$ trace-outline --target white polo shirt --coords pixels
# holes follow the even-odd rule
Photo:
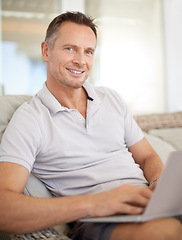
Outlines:
[[[56,197],[62,195],[66,196],[93,193],[105,191],[126,183],[144,186],[147,182],[140,167],[134,161],[131,154],[128,150],[129,147],[138,142],[143,138],[142,132],[131,115],[125,103],[116,92],[107,88],[95,87],[88,83],[84,83],[84,87],[89,97],[87,101],[87,113],[86,120],[76,109],[69,109],[61,105],[49,91],[45,84],[42,90],[35,95],[29,103],[24,103],[15,113],[4,134],[0,148],[0,161],[11,162],[22,165],[43,181]]]

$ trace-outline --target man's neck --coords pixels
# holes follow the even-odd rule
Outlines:
[[[77,88],[71,88],[64,86],[55,87],[48,83],[46,83],[47,87],[49,90],[59,102],[61,105],[70,109],[75,109],[81,113],[84,118],[86,118],[87,100],[87,95],[85,90],[83,87]]]

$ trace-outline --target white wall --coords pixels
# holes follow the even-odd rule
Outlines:
[[[165,48],[166,56],[165,54],[166,64],[165,70],[166,74],[166,101],[167,111],[171,112],[178,111],[182,111],[182,0],[163,0],[164,8],[164,20],[165,42]]]
[[[85,12],[85,4],[84,0],[63,0],[59,3],[61,4],[61,8],[62,12],[71,11],[76,11]]]

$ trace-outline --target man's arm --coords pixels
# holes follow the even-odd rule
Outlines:
[[[70,222],[88,216],[95,217],[102,216],[106,216],[118,213],[136,214],[142,212],[144,207],[146,206],[152,194],[151,190],[147,188],[147,189],[129,185],[125,185],[103,193],[78,196],[54,198],[39,198],[27,196],[22,193],[26,184],[29,174],[27,169],[17,164],[2,162],[0,164],[0,231],[3,231],[11,233],[24,233],[36,231],[60,224]]]
[[[22,193],[25,187],[29,174],[27,169],[17,164],[9,163],[0,163],[0,227],[0,231],[4,231],[17,233],[26,232],[30,232],[46,228],[52,226],[67,222],[86,216],[88,213],[88,207],[86,203],[86,198],[71,198],[67,197],[63,198],[38,198],[27,196]]]
[[[149,183],[150,183],[154,180],[158,179],[160,176],[163,170],[164,166],[159,156],[158,155],[151,146],[146,139],[147,138],[143,138],[142,140],[130,147],[129,146],[129,151],[131,152],[136,163],[138,163],[143,171],[145,176]]]

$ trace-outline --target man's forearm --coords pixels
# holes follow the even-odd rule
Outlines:
[[[153,155],[147,159],[145,161],[143,168],[144,174],[149,183],[149,184],[153,181],[159,178],[160,178],[162,172],[164,168],[164,165],[161,160],[157,154],[155,154]]]
[[[43,229],[60,224],[70,222],[83,217],[87,216],[89,212],[89,203],[87,200],[88,196],[65,197],[59,198],[36,198],[28,196],[18,193],[10,191],[2,191],[0,197],[0,231],[19,234],[31,232]]]
[[[100,217],[107,216],[119,213],[132,214],[137,214],[142,213],[144,208],[147,204],[152,194],[151,190],[147,188],[142,188],[126,184],[106,192],[101,193],[78,196],[55,198],[37,198],[26,196],[20,193],[6,190],[2,190],[0,194],[0,231],[3,231],[11,233],[26,233],[35,231],[63,223],[74,221],[87,216],[94,217]]]
[[[131,152],[136,163],[139,164],[144,173],[145,178],[147,179],[149,183],[158,178],[159,178],[163,170],[164,166],[159,156],[158,155],[151,146],[146,139],[147,138],[143,138],[142,140],[130,147],[129,146],[129,151]]]

